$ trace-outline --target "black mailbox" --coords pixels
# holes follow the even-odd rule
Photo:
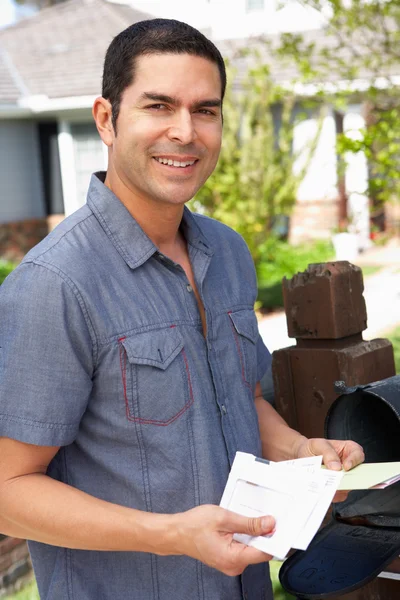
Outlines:
[[[364,585],[376,577],[400,552],[400,481],[386,488],[350,492],[346,501],[334,505],[332,521],[320,530],[306,551],[297,551],[284,562],[280,570],[279,577],[284,588],[299,599],[321,599],[348,593]],[[400,375],[370,384],[348,388],[343,382],[337,382],[334,387],[340,395],[332,405],[325,420],[325,434],[328,439],[353,439],[363,446],[367,462],[385,462],[400,461]]]

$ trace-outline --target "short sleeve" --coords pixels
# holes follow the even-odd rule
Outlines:
[[[254,263],[249,249],[244,239],[241,236],[237,235],[237,239],[241,246],[241,248],[235,255],[236,265],[240,259],[241,274],[247,290],[251,290],[253,302],[254,305],[258,294],[257,278]],[[264,342],[260,334],[259,334],[256,342],[257,358],[257,381],[260,381],[271,365],[272,359],[271,355]]]
[[[260,381],[270,366],[272,361],[271,355],[269,351],[265,345],[260,334],[259,333],[256,345],[257,353],[257,381]]]
[[[31,444],[58,446],[70,444],[75,438],[92,389],[93,357],[93,342],[77,291],[62,275],[43,266],[31,263],[22,263],[5,281],[0,288],[0,435]]]
[[[254,263],[249,249],[244,239],[243,238],[239,238],[242,243],[244,252],[243,253],[244,267],[241,273],[245,273],[247,278],[246,283],[248,289],[252,289],[253,293],[253,301],[254,303],[258,295],[257,278]],[[271,355],[260,334],[259,334],[256,342],[257,358],[257,381],[260,381],[271,365],[272,359]],[[251,278],[249,283],[250,276]]]

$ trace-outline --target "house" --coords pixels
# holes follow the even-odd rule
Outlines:
[[[92,100],[101,93],[102,66],[106,49],[114,36],[132,23],[146,19],[148,15],[126,5],[110,3],[105,0],[69,0],[64,3],[43,10],[31,17],[0,31],[0,256],[17,260],[66,214],[70,214],[84,203],[90,174],[95,170],[104,169],[107,163],[106,150],[99,137],[91,115]]]
[[[325,38],[320,16],[305,13],[299,2],[291,0],[291,12],[282,13],[278,8],[278,0],[238,0],[234,4],[224,0],[198,0],[190,3],[174,0],[162,3],[152,0],[134,0],[135,7],[106,0],[66,0],[0,31],[0,256],[18,259],[50,230],[63,216],[71,213],[84,203],[90,175],[93,171],[106,168],[107,160],[106,149],[99,137],[91,115],[93,99],[101,93],[101,79],[104,54],[113,37],[131,23],[155,16],[137,9],[151,8],[162,16],[185,17],[195,25],[202,14],[200,25],[206,33],[214,37],[224,56],[235,56],[238,47],[257,45],[257,38],[239,38],[240,31],[270,33],[304,26],[304,22],[314,27],[306,33],[307,39],[317,41]],[[338,208],[344,197],[344,191],[339,178],[335,143],[338,129],[356,129],[364,124],[363,107],[360,100],[341,115],[327,107],[316,153],[298,192],[298,202],[291,220],[290,237],[294,243],[312,237],[329,237],[338,220]],[[345,177],[364,243],[369,236],[368,199],[363,192],[368,175],[368,167],[364,156],[353,156]],[[315,134],[317,123],[315,116],[311,115],[295,131],[294,150],[301,149]],[[283,82],[293,78],[294,71],[275,68],[274,77]],[[222,9],[226,11],[229,3],[231,19],[222,19]],[[244,68],[239,59],[235,59],[239,68]]]
[[[321,13],[304,5],[300,0],[285,0],[284,4],[279,0],[189,0],[167,0],[129,0],[138,9],[162,17],[180,19],[202,30],[207,30],[214,41],[247,38],[262,35],[269,35],[281,32],[321,29],[325,20]]]

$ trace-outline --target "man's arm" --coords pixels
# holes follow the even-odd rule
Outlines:
[[[75,549],[106,551],[138,551],[155,553],[161,555],[189,555],[229,575],[238,575],[250,564],[266,561],[272,558],[255,549],[233,541],[233,533],[246,533],[250,535],[262,535],[272,532],[275,520],[268,518],[248,519],[216,506],[204,505],[183,513],[173,515],[153,514],[113,504],[91,496],[66,484],[54,480],[46,475],[47,466],[58,450],[57,447],[36,446],[3,437],[0,442],[0,531],[8,535]]]
[[[329,440],[318,438],[309,439],[289,427],[285,421],[263,397],[260,383],[257,383],[255,394],[255,403],[258,416],[263,456],[274,461],[278,461],[317,455],[322,455],[324,464],[329,468],[336,470],[344,469],[348,470],[364,461],[364,454],[360,445],[353,441]]]
[[[261,384],[257,383],[255,395],[255,403],[258,416],[260,433],[262,444],[262,452],[264,457],[270,460],[277,461],[293,459],[296,453],[297,447],[306,438],[296,431],[290,428],[281,416],[277,412],[270,403],[263,398]]]

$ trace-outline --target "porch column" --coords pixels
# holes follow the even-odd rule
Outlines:
[[[65,121],[59,121],[58,126],[58,143],[60,163],[62,186],[64,202],[65,215],[68,216],[80,207],[77,196],[76,175],[75,157],[74,154],[73,139],[69,122]]]
[[[345,184],[348,200],[348,211],[351,222],[351,227],[358,236],[360,249],[367,249],[370,245],[370,230],[369,207],[369,199],[367,194],[368,184],[368,165],[365,153],[361,151],[356,153],[348,152],[345,157],[346,166],[345,177]],[[355,140],[360,139],[361,135],[360,130],[365,128],[366,124],[362,113],[363,107],[359,104],[349,105],[344,116],[344,131],[347,137]]]
[[[321,128],[317,142],[316,149],[309,163],[304,177],[299,186],[297,194],[297,202],[291,217],[290,236],[290,241],[295,244],[309,239],[318,238],[330,239],[333,229],[337,224],[338,179],[337,174],[336,137],[335,119],[331,108],[327,106],[325,114],[321,118],[316,112],[305,119],[296,124],[293,137],[293,152],[295,156],[294,173],[299,175],[306,165],[310,147],[318,134],[319,119],[322,118]]]

